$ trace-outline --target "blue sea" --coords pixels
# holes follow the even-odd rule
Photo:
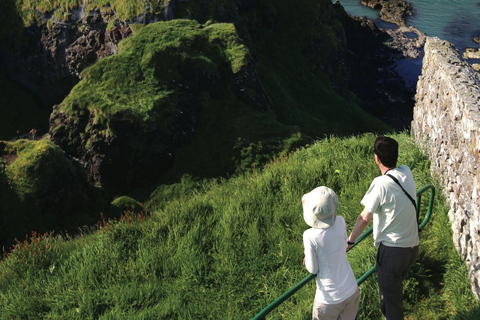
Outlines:
[[[480,0],[406,0],[411,3],[414,9],[414,15],[407,17],[406,24],[412,25],[429,36],[433,36],[451,42],[462,53],[468,48],[479,48],[480,44],[473,41],[473,37],[480,36]],[[360,0],[339,0],[340,4],[344,7],[347,13],[354,16],[365,16],[375,21],[376,25],[382,28],[391,28],[396,26],[383,22],[378,19],[378,11],[369,8],[360,4]],[[408,85],[415,85],[421,70],[421,62],[422,56],[418,59],[407,59],[398,61],[397,71],[406,79]]]

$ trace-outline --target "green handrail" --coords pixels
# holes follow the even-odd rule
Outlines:
[[[316,278],[316,274],[310,274],[296,284],[274,301],[266,307],[251,320],[264,320],[266,315],[268,314],[300,289],[304,286],[310,281]],[[435,187],[432,185],[426,185],[417,191],[417,221],[419,218],[419,214],[421,207],[421,202],[423,193],[429,190],[431,190],[430,196],[428,204],[427,211],[423,220],[419,225],[419,231],[421,231],[425,226],[430,219],[433,211],[434,200],[435,194]],[[373,228],[371,227],[365,231],[357,238],[355,242],[350,248],[350,250],[372,233]],[[359,278],[357,280],[358,285],[362,284],[368,277],[374,273],[375,269],[375,265],[366,272]]]

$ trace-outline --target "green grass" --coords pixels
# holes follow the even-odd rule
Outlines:
[[[108,127],[108,120],[116,116],[143,121],[147,127],[153,122],[158,126],[166,126],[176,111],[174,107],[176,100],[175,94],[181,84],[175,83],[183,79],[182,71],[189,67],[196,70],[200,70],[206,74],[217,74],[219,66],[224,64],[232,74],[236,74],[247,63],[249,51],[240,41],[232,24],[215,24],[204,26],[195,21],[183,20],[146,25],[136,36],[126,39],[120,43],[119,54],[103,59],[82,73],[82,79],[60,106],[62,111],[68,114],[79,114],[89,111],[95,116],[93,125],[103,125]]]
[[[180,184],[160,187],[152,196],[150,218],[129,213],[120,221],[102,224],[101,230],[86,230],[82,236],[64,239],[57,237],[34,238],[18,245],[0,264],[0,318],[27,319],[249,319],[308,274],[302,265],[303,251],[301,239],[303,231],[308,228],[302,218],[301,195],[320,185],[330,186],[338,194],[340,201],[339,214],[345,217],[350,231],[361,208],[360,200],[373,178],[379,174],[372,155],[373,134],[346,138],[331,137],[274,160],[266,168],[226,180],[195,181],[186,175]],[[418,187],[434,183],[437,189],[433,218],[421,234],[421,255],[406,282],[405,301],[408,319],[457,319],[478,317],[480,306],[469,289],[466,268],[453,247],[452,238],[445,201],[436,182],[430,176],[428,159],[415,147],[408,134],[395,134],[401,146],[400,162],[409,165],[412,169]],[[268,319],[309,319],[315,290],[313,281],[271,313]],[[375,274],[361,286],[362,298],[358,319],[381,319]],[[371,238],[347,254],[357,277],[375,261]]]

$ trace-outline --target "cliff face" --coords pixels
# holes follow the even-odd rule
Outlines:
[[[127,5],[120,1],[113,1],[112,5],[90,8],[95,4],[90,4],[86,7],[74,7],[66,14],[63,7],[44,12],[28,3],[18,6],[27,11],[35,11],[35,16],[30,20],[31,25],[25,28],[20,25],[25,13],[18,11],[14,5],[0,4],[0,16],[11,26],[0,32],[0,61],[11,80],[20,84],[28,90],[38,96],[40,102],[46,109],[55,104],[60,103],[78,81],[80,72],[100,59],[117,53],[119,42],[132,34],[131,25],[135,23],[139,26],[159,21],[186,18],[204,23],[209,20],[221,22],[234,23],[241,37],[248,42],[252,31],[262,29],[267,25],[274,25],[278,32],[292,33],[297,32],[297,38],[310,37],[317,32],[301,35],[296,28],[284,28],[286,22],[298,20],[295,16],[304,15],[307,20],[313,19],[306,24],[315,24],[320,35],[332,12],[329,1],[318,3],[318,10],[312,11],[312,4],[308,3],[294,13],[288,12],[289,4],[279,1],[271,3],[267,1],[263,6],[259,1],[232,0],[206,1],[173,0],[165,3],[161,1],[151,6],[147,5],[140,15],[127,17],[125,12],[120,12],[120,8]],[[345,83],[345,69],[338,73],[340,65],[338,57],[343,56],[332,53],[329,58],[335,60],[329,66],[328,74],[332,81],[337,81],[337,87],[342,87]],[[309,48],[311,57],[317,57],[320,49],[323,56],[335,46],[330,46],[331,39],[316,38],[315,49]],[[315,12],[323,11],[324,15],[315,17]],[[65,20],[60,20],[56,15],[69,17]],[[129,13],[135,15],[137,9]]]
[[[473,292],[480,297],[480,181],[479,177],[480,145],[480,79],[470,65],[463,60],[452,44],[437,38],[427,38],[422,73],[417,85],[416,102],[412,130],[416,141],[426,149],[431,159],[431,170],[438,176],[444,187],[443,192],[450,207],[448,215],[452,225],[454,242],[469,268]]]
[[[125,22],[117,21],[109,27],[107,18],[98,11],[93,11],[87,18],[76,21],[57,22],[48,24],[46,19],[43,24],[31,26],[27,28],[4,33],[1,38],[2,44],[0,48],[0,61],[9,77],[13,81],[20,84],[38,97],[38,101],[46,108],[50,108],[53,104],[61,102],[79,80],[78,76],[80,72],[100,59],[116,53],[119,41],[131,35],[132,31]]]

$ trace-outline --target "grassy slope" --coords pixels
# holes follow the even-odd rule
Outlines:
[[[194,184],[186,176],[180,184],[163,188],[154,199],[169,198],[168,202],[159,202],[154,214],[145,220],[126,217],[123,222],[115,223],[73,239],[44,238],[19,245],[0,265],[0,317],[51,319],[250,319],[265,306],[308,274],[301,265],[303,254],[301,236],[306,227],[301,212],[301,195],[320,185],[327,185],[336,191],[340,200],[339,214],[344,216],[350,230],[361,208],[359,201],[371,181],[378,173],[372,158],[373,134],[343,139],[332,137],[274,161],[263,170],[218,183],[213,181]],[[466,268],[454,250],[443,197],[437,192],[434,214],[431,222],[422,233],[420,258],[406,283],[406,306],[409,319],[469,319],[479,316],[480,307],[470,291]],[[412,167],[418,188],[432,182],[427,159],[404,133],[395,136],[401,144],[400,162]],[[309,319],[314,290],[313,281],[273,312],[270,318]],[[359,319],[380,319],[375,275],[362,284],[362,298]],[[368,240],[348,254],[356,275],[361,275],[374,261],[374,249]]]
[[[385,125],[361,111],[353,99],[344,99],[328,86],[330,82],[326,77],[312,72],[299,48],[311,34],[317,33],[314,21],[308,24],[308,34],[303,37],[297,36],[306,25],[296,23],[294,29],[290,23],[287,28],[278,22],[288,19],[298,21],[308,14],[309,22],[320,10],[309,12],[314,1],[309,1],[291,16],[285,9],[290,7],[287,2],[274,2],[277,25],[262,31],[261,27],[266,21],[260,21],[249,44],[259,60],[258,68],[264,88],[274,105],[274,112],[261,113],[240,102],[229,91],[216,100],[210,99],[202,114],[202,123],[195,129],[196,133],[190,144],[178,152],[173,174],[189,173],[195,176],[212,176],[239,172],[264,163],[273,156],[294,148],[305,141],[302,131],[314,137],[329,134],[345,135],[373,130],[384,131],[388,129]],[[155,65],[154,56],[159,55],[168,60],[163,63],[169,68],[178,56],[190,61],[203,62],[204,69],[215,68],[216,61],[207,52],[194,52],[188,44],[197,35],[198,25],[193,22],[175,21],[167,25],[191,24],[194,32],[185,32],[185,28],[148,26],[122,44],[122,54],[101,61],[95,66],[84,73],[84,78],[64,102],[66,113],[85,114],[88,109],[93,109],[96,125],[85,128],[78,136],[84,136],[92,130],[93,140],[101,139],[99,131],[105,129],[104,136],[111,135],[108,122],[117,112],[127,110],[124,115],[130,122],[134,118],[140,119],[137,124],[144,126],[161,123],[173,112],[168,100],[172,89],[157,83],[170,84],[173,76],[167,74],[165,66]],[[224,41],[230,45],[225,51],[233,73],[237,71],[249,49],[239,42],[231,24],[214,24],[206,28],[210,30],[209,36],[212,42]],[[324,34],[326,48],[340,46],[334,35],[339,29],[339,25],[325,26]],[[32,110],[25,111],[21,108],[15,110],[23,115],[23,119],[47,119],[49,115],[38,115]],[[40,5],[38,1],[16,1],[17,7],[25,9],[37,6],[43,10],[51,10]],[[5,130],[5,138],[12,137],[13,128],[6,125],[0,128]],[[167,34],[166,39],[155,36],[155,33]],[[4,116],[10,126],[13,116]],[[87,5],[99,5],[103,2],[93,1]],[[133,141],[138,148],[143,148],[144,144]],[[161,50],[173,50],[172,56]],[[111,4],[119,7],[125,1]],[[59,4],[52,1],[49,5],[55,7]],[[97,124],[106,124],[100,130]],[[70,1],[67,6],[72,6],[76,2]],[[324,49],[326,57],[330,49]],[[32,106],[28,99],[24,104]],[[15,102],[16,107],[23,104]],[[86,140],[86,146],[92,141]],[[202,32],[201,37],[208,33]],[[7,95],[3,100],[9,100]]]

